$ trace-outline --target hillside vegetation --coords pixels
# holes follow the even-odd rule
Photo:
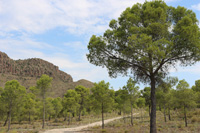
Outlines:
[[[73,89],[78,85],[82,85],[86,87],[91,88],[93,85],[93,83],[87,80],[83,79],[76,82],[74,82],[72,76],[58,69],[60,68],[51,63],[41,59],[35,58],[28,59],[24,60],[14,60],[10,58],[9,58],[7,54],[0,51],[0,87],[4,87],[5,82],[15,79],[19,81],[21,85],[25,86],[26,90],[30,87],[35,85],[37,80],[41,77],[42,73],[48,75],[53,78],[52,85],[52,97],[64,96],[63,94],[69,89]]]

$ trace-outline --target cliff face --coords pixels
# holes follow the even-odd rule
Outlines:
[[[9,58],[6,53],[0,52],[0,64],[1,68],[0,73],[10,74],[18,76],[26,76],[35,77],[39,77],[43,74],[46,74],[56,79],[58,78],[64,82],[73,82],[72,78],[69,74],[65,73],[64,72],[59,70],[58,66],[53,65],[53,64],[48,62],[41,59],[35,58],[23,60],[14,60]]]
[[[6,81],[14,79],[18,80],[21,84],[27,88],[31,86],[35,86],[36,84],[37,79],[39,79],[42,74],[46,74],[53,78],[52,87],[54,93],[52,97],[61,96],[65,93],[67,89],[74,89],[75,84],[78,85],[82,85],[89,88],[94,85],[93,84],[92,82],[85,80],[79,84],[76,83],[78,82],[73,82],[71,75],[59,70],[58,66],[56,66],[51,63],[41,59],[35,58],[23,60],[14,60],[8,57],[8,55],[2,52],[0,52],[0,74],[1,72],[0,79],[0,87],[3,87]]]

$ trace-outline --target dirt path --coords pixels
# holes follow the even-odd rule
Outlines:
[[[62,133],[73,132],[77,132],[87,128],[97,126],[101,126],[102,125],[102,121],[97,121],[99,122],[95,122],[90,124],[85,125],[72,128],[68,128],[56,129],[48,130],[42,133]],[[115,118],[104,120],[105,125],[106,124],[112,121],[123,118],[124,117],[115,117]],[[139,113],[134,113],[136,114],[132,114],[135,115]]]

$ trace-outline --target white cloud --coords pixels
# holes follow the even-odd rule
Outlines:
[[[192,5],[192,8],[196,10],[199,10],[200,12],[200,3],[196,5]]]
[[[169,71],[171,73],[181,73],[196,74],[200,74],[200,62],[197,62],[197,63],[191,66],[183,67],[180,66],[179,63],[177,63],[175,68],[171,67]]]
[[[95,32],[101,32],[106,29],[107,23],[111,18],[117,18],[123,10],[127,7],[132,5],[137,2],[144,2],[144,0],[100,0],[72,0],[74,1],[68,0],[17,0],[19,1],[13,0],[2,0],[0,4],[0,15],[1,19],[0,24],[0,29],[4,31],[16,31],[32,33],[40,33],[58,27],[63,27],[72,32],[76,31],[76,33],[85,33],[86,31]]]
[[[180,72],[186,72],[194,74],[200,74],[200,63],[196,63],[195,65],[184,68],[180,68]]]
[[[91,36],[91,34],[100,34],[105,31],[108,27],[108,23],[111,19],[119,17],[122,12],[127,8],[138,2],[142,3],[146,0],[0,0],[0,19],[1,17],[0,26],[0,51],[6,52],[11,58],[16,59],[23,59],[36,57],[41,58],[50,62],[58,66],[67,73],[71,74],[75,81],[83,78],[95,82],[103,79],[110,80],[108,76],[107,70],[90,64],[85,57],[85,53],[81,52],[81,60],[75,60],[71,59],[71,55],[65,54],[63,49],[55,46],[49,45],[48,43],[42,42],[35,40],[29,38],[29,36],[46,32],[49,30],[59,27],[63,30],[71,33],[76,35],[78,34],[87,35]],[[85,49],[83,42],[75,41],[76,42],[71,41],[64,44],[67,48],[71,48],[80,50],[84,51]],[[168,0],[165,2],[172,1],[173,0]]]
[[[84,44],[82,42],[78,41],[73,41],[75,42],[68,42],[64,43],[64,46],[72,48],[76,50],[79,50],[77,49],[81,50],[85,50],[86,48]]]
[[[32,57],[39,57],[43,54],[45,50],[53,51],[59,49],[55,47],[43,42],[40,42],[34,41],[28,38],[24,38],[23,40],[18,39],[6,38],[4,39],[0,39],[0,51],[8,53],[14,59],[24,59]]]
[[[59,51],[61,51],[61,50],[48,44],[40,42],[28,40],[29,39],[24,38],[24,40],[0,39],[0,51],[4,52],[11,58],[16,60],[20,59],[35,58],[40,58],[49,62],[52,63],[57,66],[62,70],[71,75],[75,81],[82,79],[86,79],[95,82],[105,79],[110,79],[108,76],[107,71],[104,67],[104,69],[97,67],[93,65],[88,62],[85,56],[85,54],[81,56],[81,60],[73,60],[71,57],[75,55],[69,55],[65,53]],[[76,49],[80,44],[82,48],[82,46],[80,42],[75,42],[71,43],[76,45],[77,46],[72,46]],[[46,54],[44,50],[48,51],[47,52]],[[70,43],[71,44],[66,44],[68,45],[72,44]]]
[[[100,33],[104,31],[108,27],[108,23],[111,19],[119,17],[122,11],[136,3],[142,3],[146,0],[16,0],[0,0],[0,18],[1,16],[0,27],[1,31],[9,32],[10,31],[14,31],[32,33],[42,33],[54,28],[58,27],[62,27],[68,31],[74,34],[96,33]],[[168,1],[175,1],[173,0],[165,0]]]

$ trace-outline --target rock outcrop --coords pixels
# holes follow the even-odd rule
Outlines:
[[[73,80],[72,76],[60,70],[59,71],[59,67],[47,61],[38,58],[34,58],[23,60],[14,60],[8,57],[7,53],[0,52],[0,74],[1,72],[0,79],[0,87],[4,87],[5,82],[9,80],[15,79],[17,80],[24,86],[28,89],[31,86],[35,86],[37,79],[39,79],[42,74],[46,74],[53,78],[52,87],[53,94],[52,96],[54,97],[61,96],[65,93],[67,89],[73,89],[77,85],[82,85],[86,87],[91,88],[93,85],[93,83],[89,81],[85,80],[81,80],[76,82],[73,82]]]

